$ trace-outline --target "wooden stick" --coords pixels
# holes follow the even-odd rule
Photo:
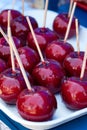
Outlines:
[[[67,28],[64,40],[64,44],[66,42],[69,34],[72,21],[75,10],[76,6],[77,3],[75,1],[73,7],[71,14]]]
[[[18,52],[15,45],[11,35],[11,31],[10,26],[8,30],[9,30],[10,41],[10,45],[11,44],[14,52],[17,60],[20,67],[20,69],[24,78],[26,85],[29,91],[30,89],[31,91],[31,86],[27,76],[26,72],[24,68],[21,60]]]
[[[12,11],[8,10],[8,20],[7,31],[7,36],[8,34],[8,29],[10,26],[10,18],[11,12]]]
[[[15,68],[14,55],[12,45],[10,44],[10,49],[11,59],[12,71],[15,72]],[[9,9],[8,14],[8,29],[7,27],[8,34],[8,36],[9,44],[10,42],[9,29],[10,25],[10,17],[11,11]]]
[[[17,0],[13,0],[12,3],[12,8],[13,10],[16,2],[16,1]]]
[[[24,16],[24,0],[22,0],[22,13]]]
[[[44,28],[46,25],[47,12],[49,0],[46,0],[45,8],[44,12],[44,16],[43,25]]]
[[[69,8],[68,17],[70,17],[72,9],[73,4],[73,0],[70,0],[70,4]]]
[[[26,17],[29,27],[31,31],[32,35],[34,39],[35,44],[37,48],[38,52],[42,62],[44,62],[44,59],[41,51],[37,40],[33,29],[29,18],[30,17]]]
[[[10,36],[10,42],[12,43],[7,42],[10,44],[8,45],[12,44],[13,50],[15,54],[20,67],[20,69],[24,78],[26,85],[29,90],[31,90],[31,86],[27,76],[24,68],[22,63],[18,52],[15,45],[11,35],[11,29],[9,27],[8,31],[9,30],[8,32]],[[0,31],[4,38],[7,39],[8,39],[8,38],[4,32],[3,31],[1,27],[0,26]]]
[[[84,56],[82,67],[80,77],[81,80],[84,76],[85,68],[86,68],[87,56],[87,47],[86,45],[86,50]]]
[[[77,49],[78,55],[80,53],[80,49],[79,40],[79,30],[78,23],[78,19],[75,19],[76,31],[76,39]]]

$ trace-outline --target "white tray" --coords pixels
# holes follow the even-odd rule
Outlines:
[[[33,129],[36,130],[41,130],[53,128],[59,125],[64,123],[81,116],[87,114],[87,108],[81,110],[75,111],[74,111],[67,109],[62,100],[61,96],[58,94],[57,96],[56,94],[56,98],[58,103],[58,108],[55,113],[52,119],[48,121],[44,122],[33,122],[25,120],[18,114],[16,107],[11,105],[7,105],[4,101],[0,99],[0,106],[1,110],[5,113],[12,119],[17,122],[18,122],[27,128]],[[25,15],[30,15],[36,18],[39,24],[39,26],[42,26],[43,24],[43,10],[32,10],[25,12]],[[87,29],[81,26],[80,29],[80,38],[81,50],[85,50],[86,45],[87,41]],[[48,10],[47,18],[47,22],[46,26],[50,28],[52,28],[52,24],[53,20],[57,14],[55,12],[49,11]],[[74,48],[76,48],[76,41],[75,36],[74,38],[68,40],[72,45],[73,43]]]

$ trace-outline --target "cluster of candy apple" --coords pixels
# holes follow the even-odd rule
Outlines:
[[[64,79],[64,80],[61,87],[61,92],[63,100],[67,107],[71,109],[81,109],[87,107],[87,86],[86,88],[87,84],[87,62],[86,60],[86,64],[84,76],[82,80],[79,78],[80,76],[81,71],[84,57],[84,52],[79,52],[79,53],[75,51],[72,50],[74,49],[67,44],[62,42],[57,41],[53,41],[50,45],[47,46],[46,51],[46,56],[50,58],[54,59],[60,62],[61,64],[62,62],[62,65],[66,73],[66,77],[71,77],[67,79],[68,78]],[[71,52],[69,54],[68,51],[70,51],[71,48]],[[65,54],[67,54],[68,53],[67,57]],[[69,50],[67,49],[70,48]],[[65,45],[65,49],[64,47]]]
[[[17,105],[19,112],[23,118],[34,121],[40,121],[47,120],[51,118],[54,112],[57,107],[57,104],[55,96],[46,88],[41,86],[36,86],[36,87],[32,85],[32,79],[28,73],[29,81],[31,81],[32,89],[33,90],[29,90],[25,89],[26,87],[26,85],[23,77],[19,69],[16,69],[14,73],[12,70],[13,69],[7,69],[1,73],[0,76],[0,96],[6,103],[11,104],[15,104],[17,100]],[[24,51],[24,53],[26,49],[29,49],[26,47]],[[21,94],[20,93],[23,89],[24,90]],[[33,54],[31,50],[30,50],[32,54]],[[20,95],[19,97],[19,93]],[[27,105],[26,103],[27,101]]]
[[[72,52],[74,51],[73,47],[69,44],[64,42],[65,41],[60,41],[56,40],[58,41],[54,41],[47,45],[46,49],[45,50],[45,54],[46,58],[48,58],[56,60],[61,63],[64,68],[66,72],[66,76],[69,77],[67,76],[78,76],[78,78],[76,77],[71,77],[71,79],[75,79],[73,81],[73,83],[75,86],[76,91],[72,90],[72,87],[69,83],[70,87],[66,87],[68,88],[66,90],[65,87],[63,87],[67,81],[68,82],[69,78],[68,80],[64,80],[63,84],[62,82],[62,86],[61,92],[62,90],[62,96],[64,101],[67,106],[69,106],[70,109],[80,109],[86,107],[87,107],[87,89],[82,85],[82,86],[77,89],[76,90],[77,86],[75,83],[76,81],[79,87],[80,83],[77,82],[81,82],[81,84],[85,84],[87,84],[84,82],[87,82],[87,62],[86,65],[86,69],[85,74],[82,81],[81,80],[79,77],[81,72],[83,60],[84,52],[80,52],[78,55],[78,52]],[[42,74],[43,79],[43,84],[44,84],[46,77],[45,75],[45,78],[43,74],[42,73],[41,75],[41,70],[39,69],[33,71],[35,80],[36,80],[36,82],[40,84],[40,82],[42,79],[38,80],[38,74],[40,77]],[[74,31],[73,31],[74,33],[70,33],[72,37],[72,34],[75,34],[75,19],[74,20]],[[40,67],[41,68],[42,68],[42,64],[40,64],[36,66],[36,69],[39,65]],[[70,102],[68,102],[68,101],[70,97],[72,101]],[[45,73],[48,75],[48,74],[47,70]],[[81,91],[82,87],[83,89],[82,94]],[[67,72],[67,71],[70,72],[70,75]],[[70,92],[70,93],[68,92],[69,90]],[[72,57],[70,56],[73,55]],[[43,73],[43,68],[42,71]],[[60,22],[59,20],[58,22]],[[85,86],[87,85],[84,85]],[[65,99],[67,100],[64,100]]]
[[[62,89],[61,91],[62,97],[65,103],[68,108],[77,110],[78,109],[86,108],[87,106],[87,86],[86,88],[87,84],[87,61],[84,57],[85,53],[84,55],[84,52],[72,52],[65,58],[64,63],[64,65],[63,63],[66,72],[68,77],[69,76],[71,77],[69,78],[64,80],[64,83],[62,85]],[[85,59],[85,66],[84,64],[85,68],[84,67],[85,71],[83,76],[81,76],[82,72],[83,69],[82,69],[84,61],[83,63],[83,59]]]
[[[31,85],[34,78],[34,83],[33,81],[34,86],[32,85],[32,89],[30,91],[26,89],[23,91],[25,84],[23,77],[20,77],[21,73],[19,69],[16,70],[16,73],[12,72],[11,68],[7,70],[6,71],[1,73],[0,84],[1,82],[0,91],[0,97],[8,103],[10,104],[14,104],[17,99],[17,107],[19,112],[23,118],[34,121],[40,121],[47,120],[53,116],[54,111],[57,107],[57,103],[55,98],[53,94],[58,92],[60,91],[62,82],[64,78],[65,74],[63,67],[61,64],[63,65],[63,61],[65,62],[65,58],[70,52],[74,51],[73,47],[69,44],[62,41],[57,41],[58,38],[56,34],[52,31],[51,31],[47,28],[36,28],[34,32],[35,32],[37,39],[42,51],[46,50],[43,52],[46,59],[45,62],[40,62],[39,58],[40,59],[36,51],[36,47],[31,33],[27,29],[29,28],[26,20],[24,16],[17,14],[13,15],[12,14],[14,14],[14,10],[13,9],[13,13],[11,13],[11,26],[12,30],[12,34],[17,37],[22,41],[22,47],[26,41],[26,37],[28,34],[28,44],[31,48],[27,46],[19,48],[18,51],[20,55],[20,57],[25,68],[29,73],[31,73],[33,79],[30,78],[31,83]],[[2,19],[0,22],[2,28],[6,31],[7,21],[7,12],[6,9],[4,13],[4,10],[1,14],[0,19]],[[19,67],[19,66],[16,60],[15,62],[17,67]],[[37,26],[37,24],[33,24],[33,28]],[[7,46],[6,40],[5,43],[2,43]],[[84,106],[85,108],[87,104],[87,102],[86,102]],[[7,85],[8,87],[9,85],[9,91],[8,89]],[[18,94],[22,91],[20,95]],[[3,20],[4,21],[6,22],[4,24]],[[64,69],[65,67],[65,63],[64,64]],[[46,58],[50,58],[50,60],[48,59]],[[40,87],[43,86],[45,87]],[[65,93],[64,96],[66,95]],[[78,107],[81,108],[83,107]],[[31,22],[32,23],[32,19]]]
[[[0,84],[1,82],[0,91],[0,96],[6,103],[11,104],[15,104],[18,97],[19,95],[19,100],[20,98],[21,102],[18,100],[17,104],[19,112],[20,113],[22,113],[22,116],[27,119],[36,121],[40,121],[47,120],[52,117],[53,114],[55,109],[57,108],[57,104],[55,96],[46,88],[42,87],[37,87],[39,86],[33,87],[32,85],[32,90],[27,90],[26,94],[25,91],[26,91],[25,89],[23,93],[20,97],[19,94],[24,88],[26,88],[25,82],[23,78],[19,69],[16,69],[14,73],[12,69],[8,69],[4,71],[0,74]],[[38,63],[39,59],[37,52],[36,52],[27,46],[17,49],[20,55],[20,59],[21,57],[24,66],[28,71],[32,72],[32,68]],[[3,37],[1,40],[2,49],[4,47],[3,46],[7,47],[8,52],[10,52],[10,50],[7,43]],[[26,112],[27,113],[23,112],[23,108],[21,112],[21,108],[19,104],[22,103],[21,97],[25,99],[25,105],[24,105],[26,108],[26,110],[24,109]],[[28,92],[29,98],[29,102],[28,100],[27,102],[30,105],[28,106],[27,107],[26,101],[28,99],[28,95],[26,99],[26,95]],[[61,67],[59,65],[55,65],[54,64],[55,72],[57,68],[55,67],[59,67],[59,70],[61,70]],[[7,55],[4,57],[3,49],[2,51],[3,59],[5,59]],[[12,23],[14,23],[14,21],[11,22],[11,26],[12,28]],[[17,61],[17,67],[19,67]],[[32,78],[29,76],[30,79],[29,80]],[[54,83],[56,82],[58,81],[54,81]],[[62,75],[64,74],[59,73]],[[18,17],[17,17],[17,18],[21,19]],[[17,20],[16,17],[15,20]],[[4,27],[2,26],[1,26],[2,28]],[[7,52],[6,49],[5,52]],[[52,70],[53,71],[54,73],[54,70]],[[6,17],[7,19],[7,16]],[[54,74],[55,76],[55,73]]]
[[[29,31],[30,31],[26,20],[25,16],[22,15],[19,11],[15,10],[12,10],[11,8],[11,22],[10,20],[12,31],[13,36],[14,36],[18,37],[21,41],[24,46],[26,43],[26,39]],[[8,17],[8,10],[3,10],[0,14],[0,25],[3,29],[6,33],[7,31],[7,25],[8,21],[7,23]],[[33,28],[37,28],[38,26],[37,21],[32,17],[30,17],[31,22],[33,26]]]

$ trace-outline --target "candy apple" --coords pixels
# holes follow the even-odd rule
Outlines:
[[[17,106],[19,114],[25,119],[32,121],[45,121],[51,118],[55,111],[57,107],[57,102],[55,96],[52,94],[51,93],[49,90],[44,87],[40,86],[33,86],[33,90],[30,90],[26,89],[21,92],[17,100]]]
[[[53,23],[53,29],[61,39],[64,39],[67,27],[69,20],[68,14],[64,13],[60,13],[62,14],[57,15],[54,20]],[[76,33],[75,29],[76,31],[75,26],[75,17],[73,17],[73,18],[71,26],[70,31],[68,38],[69,38],[73,37]]]
[[[29,31],[30,33],[30,30],[25,16],[20,16],[16,18],[15,18],[12,24],[11,23],[12,32],[13,36],[14,36],[18,37],[21,41],[23,45],[26,45],[26,41],[28,33]],[[31,23],[34,29],[38,27],[37,21],[32,17],[29,16]]]
[[[1,26],[4,30],[6,33],[7,29],[8,17],[8,9],[5,9],[7,10],[3,10],[0,14],[0,24]],[[10,22],[12,25],[12,21],[16,18],[20,16],[22,16],[22,15],[19,11],[11,9],[9,9],[10,10],[11,10],[11,22]]]
[[[52,59],[56,60],[62,64],[65,58],[69,53],[74,51],[74,49],[72,45],[66,42],[65,44],[64,41],[57,40],[55,41],[54,41],[47,45],[47,46],[45,50],[45,54],[48,59]]]
[[[32,49],[26,46],[24,47],[22,47],[18,49],[18,50],[20,57],[26,71],[27,69],[28,72],[32,72],[32,70],[34,67],[39,61],[39,57],[37,53],[38,52],[36,52]],[[15,61],[16,66],[19,67],[19,65],[17,61]]]
[[[36,84],[45,86],[47,88],[53,93],[58,93],[56,92],[60,91],[62,79],[64,78],[64,71],[60,64],[57,62],[53,60],[45,60],[45,62],[41,62],[35,66],[32,72],[32,77],[33,75],[34,80],[36,83]]]
[[[56,34],[53,32],[55,31],[53,31],[48,28],[36,28],[34,31],[35,34],[39,45],[42,51],[46,48],[47,44],[53,41],[53,40],[57,40],[58,38]],[[28,33],[28,37],[27,38],[29,47],[34,48],[32,49],[37,50],[36,47],[33,37],[31,33]]]
[[[38,24],[35,18],[31,16],[28,16],[30,20],[31,24],[33,28],[34,29],[38,28]],[[30,27],[29,30],[30,32]],[[26,15],[25,17],[27,17]]]
[[[2,37],[1,39],[0,37],[0,57],[6,61],[8,61],[10,54],[10,49],[9,45],[6,40]],[[21,47],[22,45],[19,39],[13,36],[13,39],[15,44],[17,48]]]
[[[7,69],[1,73],[0,76],[0,98],[2,98],[6,103],[11,104],[15,104],[20,92],[27,87],[26,86],[26,85],[23,77],[19,69],[16,69],[15,73],[14,71],[13,73],[12,69]],[[27,72],[28,77],[31,82],[32,84],[32,80],[33,81],[31,77]]]
[[[62,95],[63,100],[65,104],[68,108],[77,110],[78,109],[86,108],[87,106],[87,76],[85,80],[84,78],[82,79],[81,79],[77,77],[71,77],[67,79],[67,81],[66,79],[62,85],[61,93]]]
[[[78,52],[71,52],[65,59],[63,65],[65,70],[67,74],[67,76],[75,76],[80,77],[81,70],[84,56],[84,52],[80,52],[78,55]],[[87,72],[87,62],[86,65],[85,71]]]

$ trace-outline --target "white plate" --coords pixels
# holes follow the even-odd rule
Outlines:
[[[75,111],[74,111],[67,109],[63,102],[61,97],[60,95],[56,95],[56,97],[58,104],[58,108],[55,113],[52,119],[48,121],[44,122],[33,122],[25,120],[18,114],[16,107],[11,105],[7,105],[4,101],[0,99],[0,106],[1,110],[5,113],[12,119],[15,121],[19,122],[21,124],[27,128],[28,128],[36,130],[41,130],[53,128],[59,125],[64,123],[81,116],[87,114],[87,108],[81,110]],[[36,18],[39,24],[39,26],[42,26],[43,24],[43,11],[41,10],[32,10],[24,13],[26,14],[24,15],[30,15]],[[80,29],[80,38],[81,50],[85,50],[86,45],[87,41],[87,29],[85,29],[85,28],[81,26]],[[57,14],[55,12],[49,11],[48,10],[47,18],[47,22],[46,26],[50,28],[52,28],[52,24],[53,20]],[[75,37],[73,38],[68,40],[76,49],[76,41]]]

